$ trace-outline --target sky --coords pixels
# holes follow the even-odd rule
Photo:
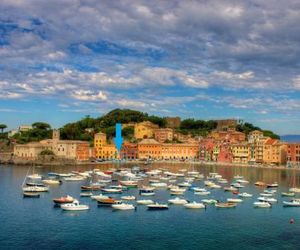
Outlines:
[[[147,1],[125,0],[0,0],[0,123],[6,123],[9,129],[17,128],[21,124],[30,124],[36,121],[47,121],[54,127],[59,127],[88,115],[98,117],[115,108],[130,108],[161,116],[179,116],[183,118],[210,119],[235,118],[250,122],[263,128],[272,130],[279,134],[300,134],[300,1],[296,0],[277,1],[273,0],[254,0],[242,1],[212,0],[208,1],[174,0],[170,1],[158,0]]]

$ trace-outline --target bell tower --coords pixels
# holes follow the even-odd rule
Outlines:
[[[52,139],[56,141],[60,140],[60,133],[59,129],[53,129],[53,132]]]

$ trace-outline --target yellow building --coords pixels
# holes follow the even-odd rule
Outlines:
[[[169,160],[170,159],[196,159],[198,156],[199,152],[199,148],[198,144],[189,144],[173,143],[175,144],[167,143],[163,143],[161,147],[161,158]]]
[[[237,143],[239,144],[235,144],[231,145],[232,161],[234,163],[248,163],[248,162],[250,158],[250,148],[248,143]]]
[[[267,164],[278,164],[276,165],[285,164],[286,162],[286,156],[287,146],[278,140],[276,139],[268,138],[264,143],[263,158],[263,162]]]
[[[100,133],[102,132],[95,134],[94,139],[94,143],[95,157],[99,159],[115,159],[117,156],[117,152],[116,148],[114,144],[108,144],[107,142],[107,138],[105,133]]]
[[[155,140],[153,139],[143,139],[142,141],[138,143],[138,158],[141,159],[161,159],[161,144]]]
[[[159,128],[159,126],[150,122],[151,121],[143,121],[145,122],[137,123],[134,126],[134,136],[136,139],[140,139],[153,138],[154,136],[154,131]]]

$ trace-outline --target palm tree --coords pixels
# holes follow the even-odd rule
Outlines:
[[[4,124],[0,124],[0,128],[2,133],[3,133],[4,129],[8,128],[6,127],[8,126]]]

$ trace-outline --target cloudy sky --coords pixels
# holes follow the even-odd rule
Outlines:
[[[192,117],[203,119],[230,118],[237,118],[254,123],[266,129],[271,129],[280,134],[300,133],[300,1],[296,0],[277,1],[273,0],[230,1],[222,0],[210,1],[200,0],[196,1],[182,0],[165,1],[105,0],[0,0],[0,7],[0,123],[7,123],[11,129],[22,123],[31,123],[35,121],[48,121],[56,128],[67,122],[76,120],[86,115],[98,116],[114,108],[131,108],[162,116],[178,115],[185,118]]]

